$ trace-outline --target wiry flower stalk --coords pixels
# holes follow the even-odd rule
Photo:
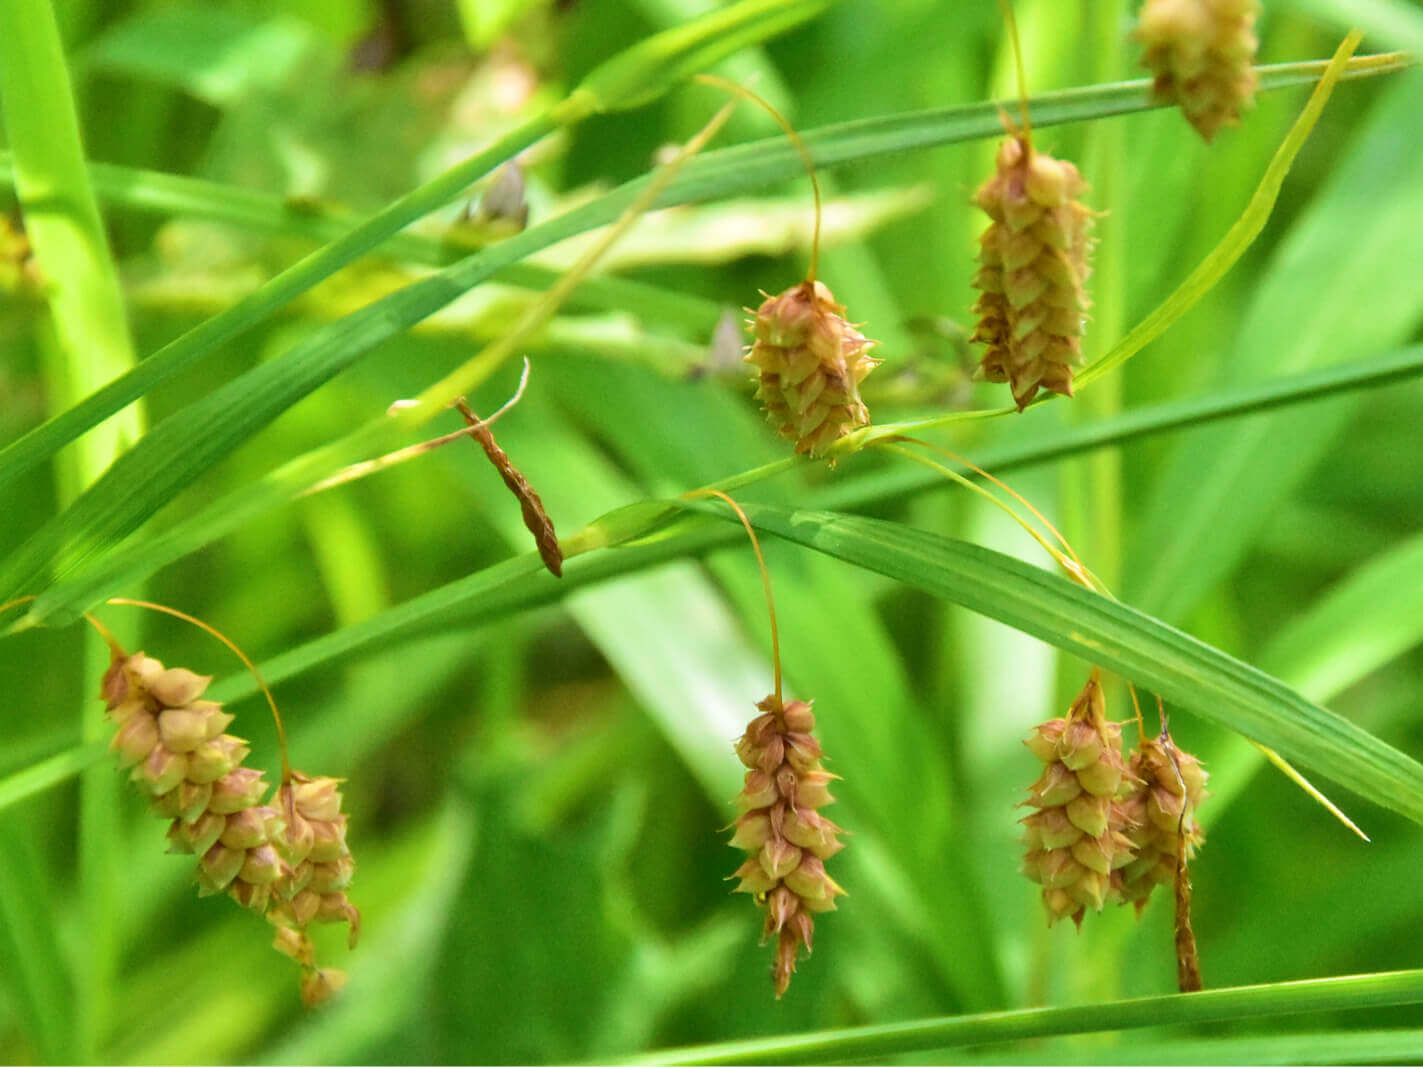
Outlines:
[[[1065,716],[1038,726],[1024,744],[1047,766],[1025,802],[1038,810],[1023,819],[1026,853],[1022,873],[1040,884],[1050,923],[1067,916],[1079,925],[1087,907],[1100,912],[1111,892],[1113,874],[1133,859],[1132,841],[1125,834],[1129,820],[1118,799],[1132,783],[1121,752],[1120,725],[1108,721],[1098,674],[1096,670]]]
[[[1073,164],[1036,151],[1026,133],[1005,140],[998,154],[995,174],[978,188],[974,200],[993,220],[980,238],[979,270],[972,284],[982,293],[973,310],[980,317],[972,339],[987,344],[980,371],[988,381],[1009,383],[1018,410],[1024,410],[1041,388],[1069,396],[1073,395],[1073,368],[1082,362],[1081,339],[1088,302],[1084,286],[1089,270],[1091,211],[1076,198],[1088,187]]]
[[[736,872],[738,892],[750,892],[764,911],[763,941],[776,938],[776,951],[772,971],[777,998],[784,994],[794,973],[800,949],[812,950],[815,913],[836,909],[835,898],[845,892],[826,872],[823,862],[844,847],[837,837],[841,829],[816,810],[833,801],[827,787],[833,776],[821,767],[822,748],[813,736],[814,720],[810,704],[799,701],[784,702],[774,693],[756,706],[763,712],[753,719],[736,745],[737,755],[749,769],[737,803],[744,813],[736,820],[732,845],[752,853]]]
[[[1259,44],[1253,27],[1259,9],[1258,0],[1145,0],[1135,34],[1145,47],[1142,63],[1155,74],[1154,94],[1159,101],[1177,103],[1185,116],[1208,143],[1222,126],[1237,124],[1241,111],[1251,105],[1258,80],[1252,65]]]
[[[1196,757],[1177,748],[1164,731],[1158,738],[1143,740],[1129,762],[1129,772],[1135,780],[1122,805],[1130,821],[1126,832],[1134,847],[1135,856],[1116,875],[1123,901],[1131,901],[1140,914],[1156,885],[1175,885],[1178,877],[1178,857],[1190,858],[1205,839],[1194,814],[1206,794],[1205,783],[1207,775]]]
[[[796,453],[824,457],[834,442],[871,421],[858,391],[864,379],[881,361],[867,355],[876,345],[844,318],[845,307],[837,302],[829,288],[817,279],[822,213],[822,201],[813,161],[803,141],[788,120],[764,99],[747,88],[714,76],[699,75],[697,80],[717,86],[756,103],[778,123],[803,159],[813,191],[814,223],[809,266],[805,279],[776,296],[763,293],[764,300],[746,323],[753,339],[744,359],[758,370],[756,397],[781,436],[794,441]]]

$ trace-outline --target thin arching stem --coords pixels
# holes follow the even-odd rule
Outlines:
[[[757,560],[762,580],[768,610],[772,651],[774,687],[775,700],[779,706],[782,700],[782,673],[777,618],[769,574],[758,538],[751,523],[743,510],[732,497],[720,490],[705,488],[683,494],[686,499],[709,496],[721,499],[733,509],[745,529]]]
[[[803,140],[791,124],[778,110],[762,97],[746,87],[714,75],[700,74],[695,80],[745,98],[763,108],[783,130],[802,159],[810,179],[814,202],[814,219],[812,245],[806,282],[814,282],[817,276],[822,222],[822,199],[814,162]]]
[[[1031,151],[1031,123],[1029,110],[1026,72],[1020,38],[1012,6],[1012,0],[999,0],[1014,58],[1022,126],[1020,137],[1027,148]]]
[[[178,609],[147,601],[125,598],[110,598],[106,603],[117,606],[133,606],[166,614],[180,619],[203,630],[223,643],[238,657],[254,678],[268,703],[274,720],[283,771],[283,783],[291,779],[292,771],[289,760],[287,738],[283,722],[272,694],[256,666],[235,642],[211,625]],[[102,626],[90,617],[90,620],[111,643],[111,647],[115,647]]]

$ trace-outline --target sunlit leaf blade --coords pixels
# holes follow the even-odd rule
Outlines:
[[[1423,316],[1423,294],[1399,264],[1411,261],[1423,233],[1423,143],[1396,137],[1399,124],[1412,122],[1421,99],[1417,81],[1402,78],[1373,108],[1348,157],[1280,244],[1222,364],[1225,381],[1238,382],[1324,367],[1344,360],[1351,350],[1383,351],[1407,340]],[[1236,425],[1209,427],[1181,442],[1155,479],[1151,501],[1140,521],[1139,545],[1150,547],[1128,560],[1125,596],[1161,617],[1180,621],[1214,584],[1234,571],[1278,505],[1322,462],[1359,405],[1343,400],[1308,412],[1282,413]]]
[[[380,212],[287,269],[232,308],[209,319],[88,398],[0,452],[0,484],[33,466],[87,429],[294,300],[299,295],[396,234],[406,226],[460,195],[471,183],[557,128],[604,107],[622,107],[631,93],[648,101],[671,87],[675,79],[688,73],[687,64],[713,61],[732,49],[759,41],[823,10],[825,3],[814,0],[747,0],[638,43],[589,76],[595,81],[610,67],[614,71],[591,89],[579,90],[551,114],[535,118],[386,207]],[[471,280],[403,320],[397,330],[422,319],[475,283]],[[276,412],[264,414],[260,406],[247,417],[236,418],[246,429],[236,435],[240,441],[265,424]],[[340,362],[329,365],[324,377],[301,388],[279,411],[341,369]],[[20,583],[34,579],[37,568],[16,568]],[[353,339],[351,359],[365,352]],[[502,265],[515,264],[522,254],[504,259]]]
[[[887,1059],[890,1055],[1042,1036],[1133,1029],[1191,1022],[1219,1021],[1289,1014],[1423,1003],[1423,970],[1406,971],[1240,987],[1068,1007],[1042,1008],[923,1020],[810,1034],[773,1037],[663,1051],[631,1060],[636,1063],[700,1064],[838,1062]]]
[[[1256,669],[1130,607],[1086,591],[1062,578],[997,552],[896,523],[839,514],[750,504],[747,511],[757,527],[942,597],[1046,641],[1071,654],[1114,671],[1191,712],[1266,745],[1375,802],[1423,823],[1423,765]]]

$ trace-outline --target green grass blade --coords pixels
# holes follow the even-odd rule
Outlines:
[[[1301,113],[1272,159],[1255,193],[1237,221],[1212,251],[1170,297],[1139,323],[1107,353],[1084,369],[1076,378],[1076,383],[1083,388],[1114,370],[1162,334],[1214,287],[1251,245],[1269,220],[1286,176],[1317,122],[1362,35],[1355,31],[1343,41]]]
[[[1082,659],[1114,671],[1187,710],[1276,750],[1287,758],[1327,776],[1369,800],[1423,823],[1423,766],[1358,727],[1310,701],[1272,677],[1130,607],[1089,592],[1060,577],[988,549],[883,520],[762,505],[746,505],[747,514],[759,528],[918,588],[1028,633]]]
[[[381,234],[390,234],[459,193],[470,182],[545,130],[526,129],[456,169],[462,180],[454,183],[455,170],[409,194],[338,243],[310,255],[237,305],[149,357],[132,372],[56,420],[44,424],[0,451],[0,484],[38,463],[79,433],[211,351],[214,346],[257,323],[338,268],[374,247]],[[830,126],[802,135],[821,169],[908,150],[996,136],[1002,131],[996,103],[921,111]],[[685,203],[757,188],[803,174],[801,157],[780,137],[710,153],[692,162],[659,202],[664,205]],[[540,235],[519,248],[516,256],[472,257],[453,276],[466,289],[551,244],[612,220],[638,193],[635,182],[606,197],[527,232]],[[1041,127],[1151,109],[1150,82],[1140,80],[1045,94],[1033,100],[1034,123]],[[1261,68],[1261,91],[1311,84],[1327,64],[1313,61]],[[1402,71],[1413,62],[1399,54],[1352,59],[1346,79]],[[398,315],[397,307],[382,304],[382,314]],[[416,214],[396,209],[418,207]]]
[[[55,518],[7,560],[0,577],[0,591],[28,588],[48,570],[62,578],[130,533],[186,485],[296,401],[359,359],[377,344],[430,315],[501,268],[566,237],[615,220],[644,192],[648,178],[642,178],[575,210],[507,240],[319,330],[278,359],[253,369],[163,422],[68,511]],[[872,131],[855,122],[833,130],[830,138],[805,135],[812,152],[823,166],[914,147],[991,135],[1000,128],[994,105],[976,105],[901,118]],[[803,165],[795,149],[780,141],[739,146],[693,159],[657,201],[665,205],[721,196],[796,174]],[[1056,109],[1049,102],[1034,112],[1040,125],[1078,115],[1082,100],[1100,95],[1144,107],[1145,83],[1060,94]]]
[[[1377,359],[1278,379],[1259,385],[1234,387],[1189,400],[1153,406],[1030,441],[989,447],[971,456],[978,464],[999,474],[1170,431],[1325,399],[1348,391],[1382,386],[1423,375],[1423,346]],[[143,545],[114,553],[42,595],[35,607],[35,619],[70,619],[112,591],[132,586],[160,568],[209,543],[261,513],[257,508],[238,507],[229,499],[216,515],[208,510],[145,541]],[[848,477],[815,498],[817,505],[834,509],[854,508],[946,487],[940,475],[907,465],[866,477]],[[678,509],[665,502],[648,501],[635,505],[613,542],[623,542],[675,514]],[[686,550],[732,540],[703,530]],[[565,543],[609,543],[606,534],[596,539],[575,532]],[[607,515],[598,523],[600,531],[611,531],[616,521]],[[408,623],[392,619],[391,641]],[[636,566],[636,556],[619,556],[620,563],[630,568]],[[276,505],[287,498],[278,494],[267,502]]]
[[[1414,122],[1421,97],[1415,79],[1402,79],[1373,106],[1349,153],[1281,240],[1221,365],[1223,379],[1236,382],[1319,368],[1342,361],[1350,351],[1383,351],[1410,340],[1423,315],[1423,294],[1399,265],[1411,261],[1423,233],[1423,142],[1396,136],[1400,125]],[[1205,429],[1180,442],[1155,479],[1151,499],[1141,519],[1138,543],[1146,549],[1128,561],[1124,595],[1147,611],[1171,620],[1181,620],[1214,585],[1235,570],[1279,505],[1322,463],[1360,404],[1346,399],[1332,405]]]
[[[1313,15],[1341,28],[1358,26],[1377,36],[1372,43],[1387,42],[1417,52],[1423,51],[1423,12],[1416,5],[1403,0],[1290,0],[1284,5]]]
[[[1423,642],[1423,606],[1416,592],[1423,584],[1423,536],[1414,536],[1377,557],[1343,579],[1306,611],[1285,626],[1258,656],[1260,667],[1316,701],[1330,700],[1410,648]],[[1234,801],[1262,764],[1257,750],[1240,748],[1212,766],[1213,809],[1218,812]]]
[[[141,362],[135,368],[59,416],[29,432],[0,452],[0,485],[32,467],[92,425],[144,395],[169,378],[215,351],[218,346],[265,320],[312,287],[371,250],[404,227],[455,198],[475,180],[556,128],[546,116],[529,122],[481,152],[411,192],[338,239],[304,257],[227,310],[208,319]]]
[[[1423,640],[1423,600],[1417,593],[1423,586],[1423,536],[1414,536],[1359,568],[1278,633],[1261,655],[1262,666],[1277,675],[1289,677],[1304,693],[1334,695]]]
[[[322,243],[338,241],[369,221],[333,206],[292,203],[284,197],[207,180],[111,164],[91,163],[89,169],[95,193],[106,205],[166,217],[189,217],[232,225],[245,231],[303,238]],[[629,312],[701,336],[710,332],[723,308],[715,302],[692,295],[615,277],[586,277],[568,303],[575,307]],[[412,232],[398,233],[380,246],[380,253],[403,262],[439,268],[452,264],[476,249],[462,242],[458,230],[441,237]],[[560,271],[523,261],[506,267],[496,275],[501,282],[545,290],[557,281]],[[14,182],[14,163],[12,153],[0,149],[0,182]],[[25,468],[0,468],[0,484]]]
[[[582,107],[594,111],[627,110],[648,103],[672,85],[715,64],[741,48],[757,44],[823,12],[834,0],[746,0],[664,31],[604,63],[588,75],[563,106],[581,117]]]
[[[683,1049],[665,1050],[628,1061],[636,1063],[711,1064],[882,1061],[893,1055],[1044,1036],[1124,1030],[1176,1024],[1209,1022],[1423,1003],[1423,970],[1407,971],[1277,983],[1126,1000],[1069,1007],[1029,1009],[871,1026],[812,1034],[763,1038]]]
[[[33,840],[33,826],[16,823],[14,815],[0,818],[0,848],[5,860],[0,865],[0,966],[0,989],[7,989],[27,1018],[28,1031],[35,1041],[35,1060],[51,1063],[78,1063],[78,1036],[72,1015],[73,995],[55,932],[56,901]]]
[[[88,176],[75,101],[55,12],[49,0],[15,0],[0,7],[0,93],[7,139],[14,152],[16,186],[27,232],[41,276],[53,334],[42,333],[41,348],[49,404],[61,410],[128,371],[134,361],[121,285]],[[58,1009],[71,1014],[78,1059],[94,1060],[113,1016],[118,965],[117,920],[120,874],[119,829],[113,776],[96,768],[82,775],[76,828],[82,951],[77,956],[75,996]],[[97,428],[56,466],[61,500],[69,504],[142,432],[143,412],[135,407]],[[76,709],[85,741],[96,741],[109,731],[95,704],[84,699]],[[89,645],[85,657],[99,659]]]
[[[979,1065],[997,1064],[1202,1065],[1222,1064],[1305,1065],[1399,1063],[1417,1061],[1423,1048],[1423,1029],[1383,1029],[1379,1030],[1343,1030],[1234,1037],[1121,1043],[1065,1041],[993,1055],[956,1058],[957,1063]]]
[[[825,4],[811,0],[747,0],[641,42],[591,73],[587,82],[547,115],[533,119],[484,150],[409,193],[339,239],[300,260],[228,310],[208,320],[165,347],[99,393],[28,434],[0,453],[0,484],[38,462],[91,425],[143,395],[160,383],[213,351],[219,345],[265,319],[303,293],[416,220],[458,197],[471,183],[561,125],[576,121],[592,111],[628,107],[630,98],[651,99],[665,90],[692,65],[712,62],[736,48],[759,41],[817,13]]]
[[[83,770],[105,758],[107,747],[103,742],[90,742],[61,752],[12,774],[0,780],[0,811],[27,798],[71,779]]]

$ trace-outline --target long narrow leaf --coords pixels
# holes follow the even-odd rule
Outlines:
[[[888,1059],[891,1055],[1043,1036],[1123,1030],[1184,1023],[1205,1022],[1423,1003],[1423,969],[1397,972],[1278,983],[1056,1008],[1044,1008],[922,1020],[801,1035],[762,1038],[677,1050],[665,1050],[630,1062],[690,1064],[835,1062]]]
[[[1317,705],[1270,676],[1128,606],[1087,591],[1062,578],[994,551],[895,523],[852,516],[763,505],[747,505],[747,513],[759,528],[918,588],[1033,635],[1087,661],[1108,668],[1185,709],[1276,750],[1285,757],[1329,777],[1366,798],[1423,824],[1423,766],[1360,728]]]
[[[0,594],[32,585],[48,570],[60,578],[133,531],[182,488],[292,404],[359,359],[374,346],[423,319],[501,269],[557,241],[614,220],[644,192],[645,177],[463,261],[319,330],[278,359],[252,370],[162,423],[73,507],[49,523],[8,559],[0,575]],[[996,106],[988,104],[916,114],[887,122],[852,123],[804,138],[819,165],[826,166],[918,147],[991,136],[1001,128]],[[694,159],[658,199],[660,205],[684,203],[728,194],[789,177],[804,165],[794,149],[779,141],[738,146]],[[1061,93],[1033,113],[1039,125],[1147,106],[1145,82]],[[1373,73],[1404,61],[1389,57],[1360,68]]]

